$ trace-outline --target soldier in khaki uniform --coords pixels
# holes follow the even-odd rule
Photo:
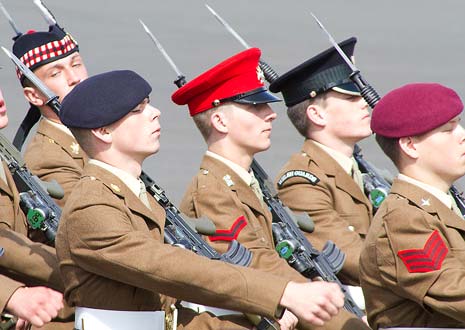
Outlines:
[[[371,126],[376,135],[377,142],[399,170],[399,175],[394,181],[389,195],[375,215],[361,254],[360,264],[361,282],[366,300],[369,323],[375,328],[398,327],[436,327],[465,328],[465,221],[449,191],[453,182],[465,174],[465,131],[459,122],[463,107],[462,101],[452,89],[433,83],[417,83],[403,86],[386,94],[376,106],[373,112]]]
[[[62,187],[65,194],[63,198],[56,201],[60,207],[64,206],[66,200],[74,185],[78,180],[87,157],[68,129],[61,122],[59,118],[45,102],[45,98],[23,75],[19,74],[25,97],[31,105],[25,120],[19,129],[19,133],[24,139],[30,128],[41,117],[37,130],[28,145],[25,152],[24,157],[30,171],[46,182],[55,179]],[[79,52],[79,48],[75,40],[58,26],[54,25],[46,32],[29,32],[19,37],[13,45],[13,53],[55,94],[62,100],[76,85],[87,77],[87,72]],[[20,149],[23,142],[18,136],[15,140],[15,145]]]
[[[305,140],[301,150],[293,155],[280,171],[277,182],[278,194],[282,201],[295,212],[308,212],[316,225],[313,233],[306,233],[307,238],[317,249],[322,249],[327,240],[332,240],[346,255],[346,260],[342,270],[338,275],[343,283],[358,286],[359,282],[358,263],[361,249],[372,218],[372,206],[362,190],[359,171],[352,154],[356,143],[371,134],[368,107],[349,77],[351,71],[334,48],[330,48],[305,62],[281,76],[269,86],[272,92],[281,92],[288,107],[287,113],[290,120]],[[341,48],[350,58],[353,54],[356,38],[350,38],[340,43]]]
[[[63,123],[69,127],[91,159],[85,166],[82,177],[71,194],[65,207],[57,238],[58,255],[66,287],[65,296],[68,302],[75,306],[114,310],[147,311],[156,311],[161,309],[160,293],[181,299],[218,307],[249,312],[276,318],[284,306],[306,321],[318,324],[335,314],[342,305],[341,294],[336,286],[323,283],[297,283],[272,275],[207,259],[196,255],[189,251],[163,244],[163,232],[166,213],[152,197],[147,195],[139,177],[143,160],[158,151],[160,130],[159,118],[160,112],[149,104],[148,98],[151,88],[145,80],[132,71],[114,71],[89,78],[77,86],[63,101],[60,117]],[[180,309],[179,328],[202,329],[238,329],[251,328],[241,319],[220,320],[205,313],[200,315],[186,314],[186,309]],[[318,300],[311,299],[314,294]]]
[[[254,155],[269,148],[272,121],[277,117],[267,103],[280,101],[265,89],[263,77],[258,65],[261,51],[255,47],[229,58],[191,81],[174,93],[172,97],[173,101],[179,105],[188,104],[190,113],[208,145],[208,149],[200,166],[200,170],[188,188],[180,205],[181,210],[191,217],[207,217],[215,223],[217,229],[216,234],[207,237],[211,245],[219,251],[225,252],[231,240],[237,240],[253,252],[251,267],[297,281],[304,282],[309,281],[286,263],[275,251],[271,226],[272,216],[265,203],[258,184],[250,168]],[[367,329],[366,325],[344,310],[326,326],[333,329],[342,329],[348,321],[353,329]],[[289,319],[281,320],[281,326],[292,324],[295,320],[293,315],[288,315]]]
[[[27,222],[25,217],[19,206],[19,195],[12,177],[6,164],[2,161],[0,165],[0,246],[3,249],[0,257],[0,273],[8,276],[15,280],[22,282],[21,285],[33,286],[36,285],[41,285],[49,287],[59,291],[63,291],[63,284],[59,275],[58,264],[54,249],[44,244],[34,242],[27,238],[37,234],[33,231],[29,230]],[[13,295],[19,286],[19,282],[2,283],[1,295],[4,302]],[[8,123],[8,118],[6,105],[0,90],[0,128],[6,127]],[[58,327],[62,327],[62,329],[72,329],[72,324],[49,324],[44,329],[50,329]],[[70,316],[69,311],[63,311],[62,317]],[[42,325],[35,320],[34,325]],[[33,304],[33,298],[31,298],[30,304]],[[47,321],[46,317],[41,321]],[[5,306],[3,302],[0,306]]]

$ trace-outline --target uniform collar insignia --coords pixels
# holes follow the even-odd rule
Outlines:
[[[120,192],[122,190],[119,188],[120,187],[114,184],[110,184],[111,188],[116,192]]]
[[[421,201],[421,206],[429,206],[431,205],[430,202],[429,198],[425,199],[426,198],[422,198]]]
[[[74,142],[70,145],[71,150],[73,154],[79,154],[79,151],[80,147],[78,143]]]
[[[223,179],[229,188],[230,187],[234,185],[234,184],[233,180],[232,180],[230,175],[228,174],[226,174],[223,178]]]

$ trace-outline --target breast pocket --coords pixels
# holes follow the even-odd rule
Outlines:
[[[9,228],[14,229],[15,225],[15,220],[13,204],[9,196],[5,195],[1,195],[0,198],[0,223],[6,224]]]

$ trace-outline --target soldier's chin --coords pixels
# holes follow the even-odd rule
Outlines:
[[[8,124],[9,119],[8,118],[6,111],[5,113],[1,114],[0,115],[0,129],[1,129],[5,128]]]

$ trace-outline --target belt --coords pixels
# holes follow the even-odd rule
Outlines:
[[[165,313],[161,311],[121,311],[97,309],[82,307],[76,307],[75,316],[75,330],[125,330],[129,329],[148,330],[165,330]]]
[[[181,305],[187,308],[189,308],[199,313],[205,312],[209,312],[217,316],[229,315],[242,314],[242,313],[236,311],[224,309],[208,306],[201,305],[194,303],[183,301],[182,300]]]

